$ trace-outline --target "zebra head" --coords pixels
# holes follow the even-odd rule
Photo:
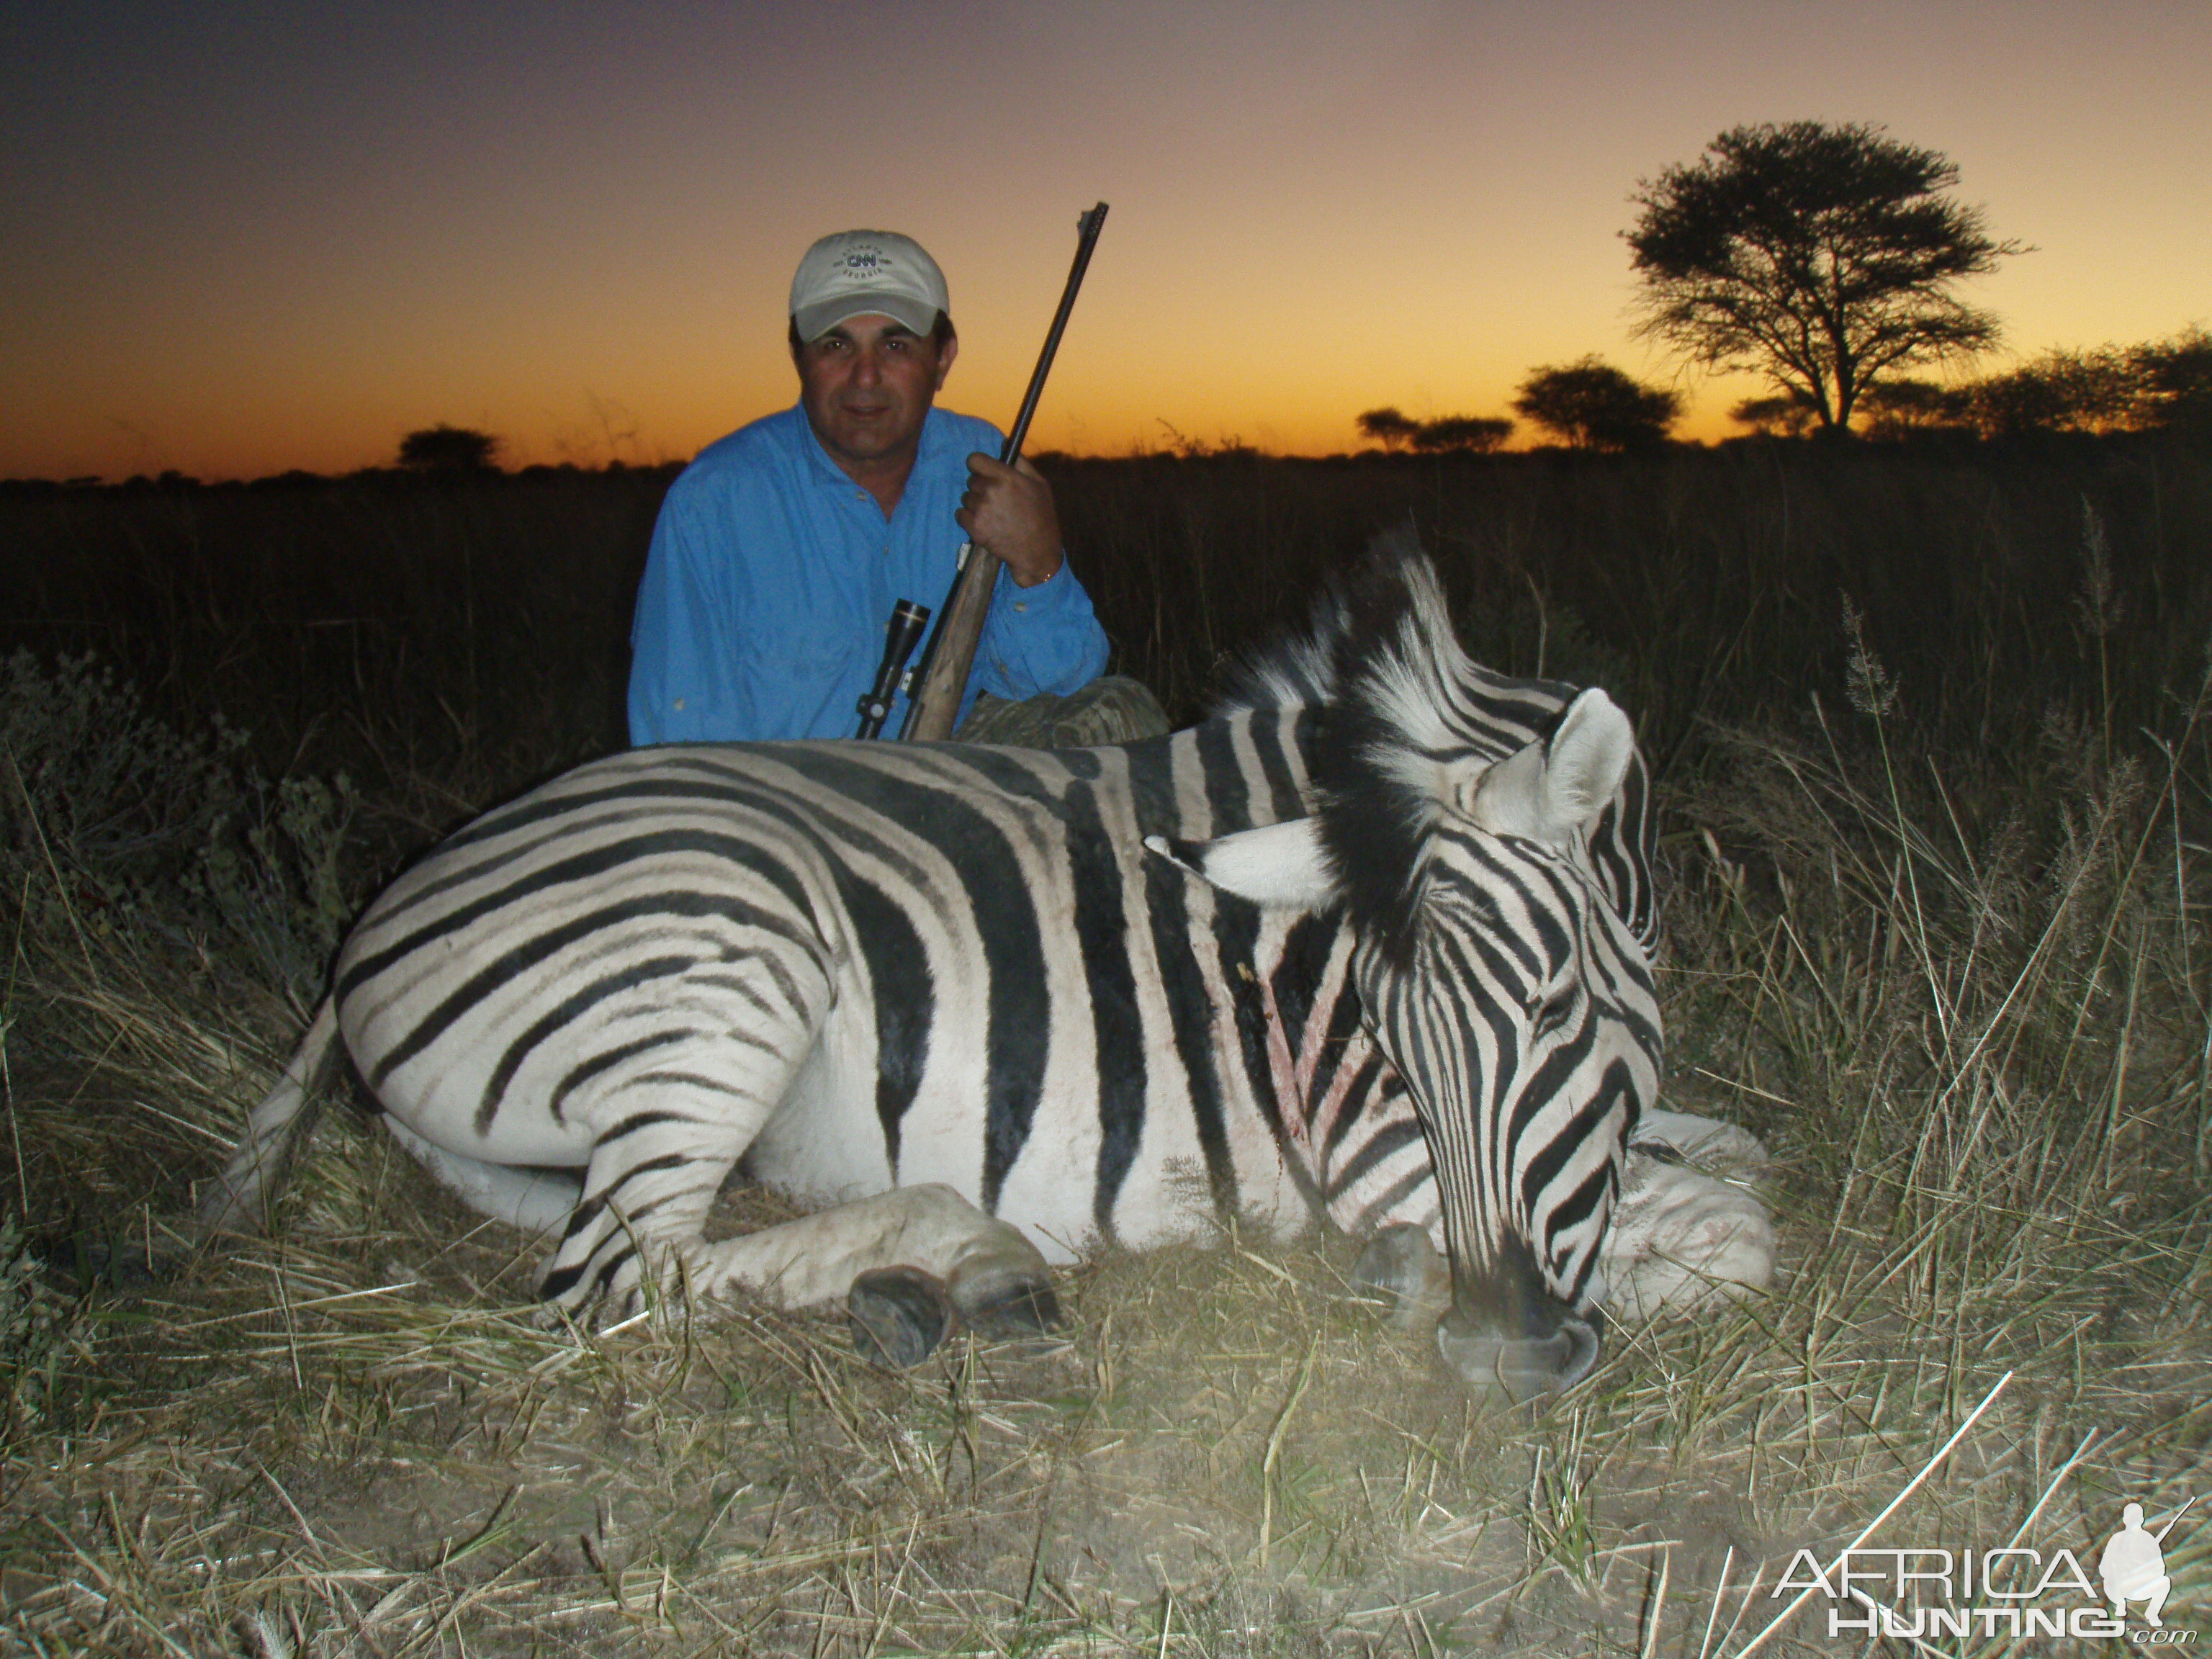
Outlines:
[[[1660,1015],[1644,949],[1597,881],[1589,842],[1638,763],[1631,724],[1603,692],[1504,680],[1476,667],[1462,653],[1427,561],[1397,551],[1380,558],[1335,599],[1298,678],[1327,691],[1313,750],[1314,816],[1176,849],[1208,882],[1266,906],[1316,910],[1342,904],[1354,931],[1353,978],[1370,1031],[1408,1086],[1429,1141],[1452,1273],[1454,1302],[1437,1335],[1443,1357],[1469,1383],[1524,1397],[1567,1386],[1590,1370],[1600,1352],[1598,1252],[1618,1191],[1629,1133],[1658,1088]]]

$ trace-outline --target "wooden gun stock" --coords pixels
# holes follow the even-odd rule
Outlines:
[[[961,566],[927,651],[901,736],[902,741],[940,740],[951,737],[996,586],[1002,561],[984,549],[970,544],[963,548]],[[1102,201],[1079,219],[1079,246],[1067,282],[1018,414],[1000,452],[1001,463],[1013,465],[1020,451],[1109,208]]]

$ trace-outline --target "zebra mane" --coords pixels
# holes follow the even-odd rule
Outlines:
[[[1318,599],[1308,627],[1249,663],[1217,713],[1309,708],[1320,714],[1310,758],[1323,846],[1340,878],[1353,923],[1395,958],[1408,949],[1424,885],[1430,838],[1468,763],[1498,760],[1554,726],[1569,688],[1506,681],[1474,665],[1458,641],[1433,565],[1409,530],[1378,536],[1361,563]],[[1516,706],[1510,714],[1497,699],[1507,691]]]
[[[1224,689],[1209,705],[1208,714],[1218,717],[1249,712],[1274,712],[1322,707],[1334,699],[1337,678],[1335,646],[1349,626],[1341,581],[1333,580],[1315,601],[1306,627],[1285,633],[1235,667]]]

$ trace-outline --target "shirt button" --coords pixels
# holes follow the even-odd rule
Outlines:
[[[1018,612],[1025,613],[1028,608],[1026,603],[1017,601],[1012,608]]]
[[[683,712],[685,708],[685,699],[678,698],[674,701],[672,707],[675,712]]]

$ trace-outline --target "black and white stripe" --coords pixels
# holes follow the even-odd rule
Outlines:
[[[1356,1232],[1399,1220],[1442,1233],[1464,1295],[1583,1305],[1630,1127],[1656,1086],[1659,1023],[1644,954],[1656,935],[1644,775],[1634,756],[1564,834],[1494,819],[1506,762],[1541,775],[1573,690],[1491,675],[1459,652],[1426,562],[1389,553],[1321,606],[1312,629],[1250,672],[1240,693],[1195,728],[1133,745],[1049,753],[933,745],[803,743],[641,749],[580,767],[452,836],[376,900],[342,951],[320,1041],[337,1031],[402,1139],[483,1208],[561,1233],[544,1291],[570,1309],[635,1287],[655,1245],[711,1266],[698,1222],[732,1166],[829,1202],[940,1182],[1062,1259],[1104,1237],[1142,1246],[1200,1230],[1230,1211],[1291,1228],[1318,1213]],[[314,1033],[207,1206],[217,1220],[255,1208],[319,1051]],[[1311,893],[1294,902],[1243,881],[1307,830]]]

